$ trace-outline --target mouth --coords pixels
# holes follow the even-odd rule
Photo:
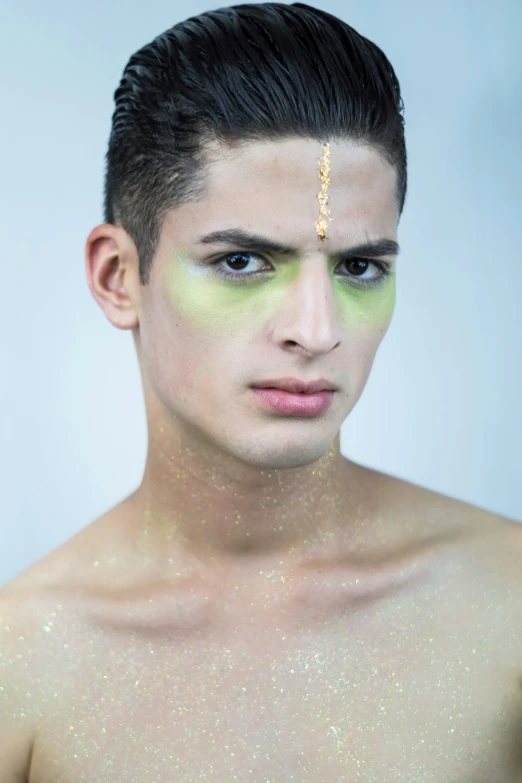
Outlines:
[[[259,388],[277,390],[283,391],[294,394],[312,395],[317,393],[326,392],[335,392],[338,388],[335,384],[323,378],[312,381],[305,381],[293,378],[283,378],[281,379],[268,379],[252,385],[252,388]]]
[[[290,392],[279,388],[271,387],[260,388],[258,387],[252,387],[252,391],[263,406],[283,414],[293,416],[297,416],[312,417],[321,414],[329,408],[334,398],[335,391],[331,390],[323,390],[315,392]]]

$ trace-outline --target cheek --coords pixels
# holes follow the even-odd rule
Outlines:
[[[352,404],[354,405],[360,397],[369,377],[377,351],[389,326],[394,311],[396,291],[396,278],[394,273],[387,281],[373,289],[357,291],[343,289],[338,295],[338,316],[344,332],[347,336],[348,349],[347,364],[350,368],[350,375]]]
[[[394,273],[387,281],[373,288],[359,290],[352,288],[341,282],[337,283],[337,313],[339,321],[347,333],[355,336],[360,334],[363,339],[365,334],[374,336],[380,340],[384,336],[392,317],[395,305],[396,295],[396,277]]]
[[[176,313],[195,337],[199,335],[219,339],[237,336],[243,331],[246,323],[251,324],[263,321],[275,314],[282,305],[288,289],[290,274],[280,275],[277,280],[271,280],[261,283],[235,285],[229,281],[209,276],[204,268],[199,269],[185,264],[178,258],[178,263],[174,263],[168,268],[166,276],[166,295],[172,312]]]

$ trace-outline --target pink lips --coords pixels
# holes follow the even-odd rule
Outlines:
[[[274,388],[260,388],[252,387],[252,391],[256,394],[261,403],[272,409],[287,415],[291,415],[304,416],[308,417],[317,415],[323,412],[331,405],[335,391],[325,390],[313,393],[293,393]]]

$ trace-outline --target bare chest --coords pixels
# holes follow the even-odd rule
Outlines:
[[[463,783],[519,783],[522,779],[522,691],[503,607],[458,592],[449,581],[443,586],[429,582],[403,586],[391,594],[359,598],[338,591],[295,594],[292,602],[282,605],[269,593],[244,601],[241,614],[209,594],[173,599],[155,613],[130,606],[127,611],[94,613],[89,623],[70,620],[55,637],[58,653],[54,673],[50,670],[30,783],[59,783],[133,781],[137,783],[221,783],[246,780],[285,783],[420,781]]]

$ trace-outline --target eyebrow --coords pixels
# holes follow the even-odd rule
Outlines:
[[[266,251],[286,255],[298,255],[298,248],[287,246],[265,237],[247,232],[238,228],[217,230],[200,237],[197,242],[201,244],[213,244],[234,245],[246,250],[256,251]],[[335,254],[338,257],[348,258],[356,256],[379,257],[387,255],[398,255],[400,251],[398,243],[390,239],[382,238],[377,240],[358,244],[342,250]]]

